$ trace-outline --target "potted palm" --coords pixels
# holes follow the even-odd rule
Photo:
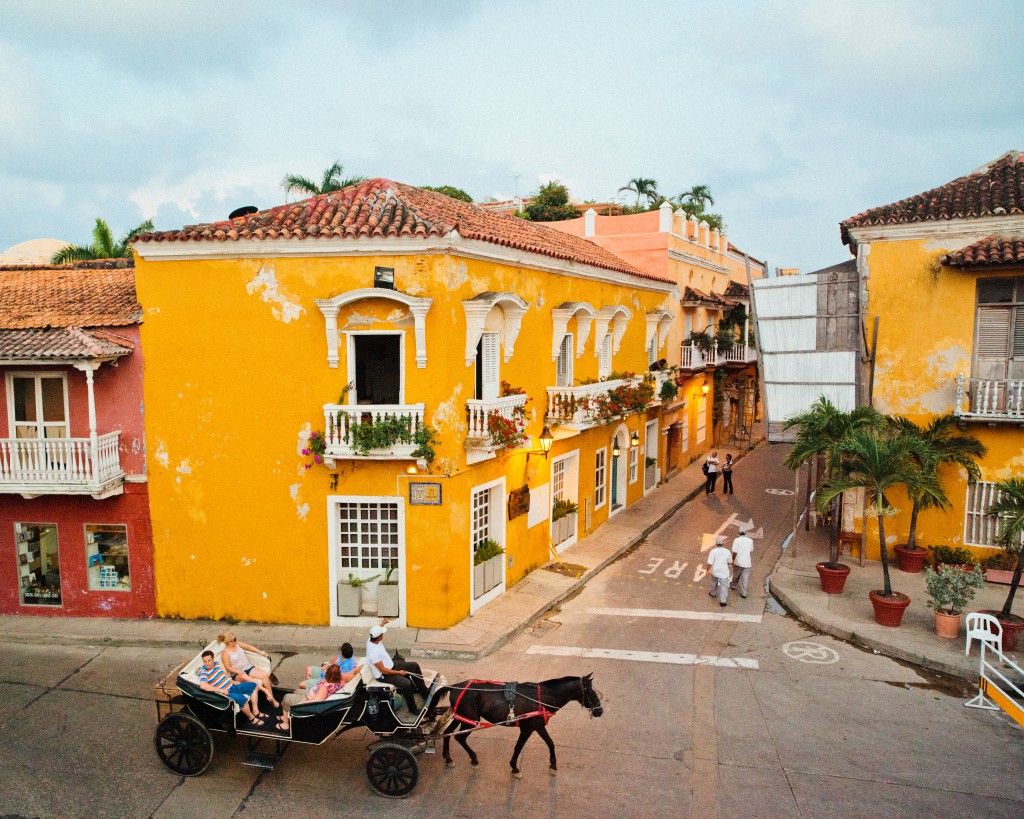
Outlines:
[[[867,505],[877,519],[881,560],[883,572],[883,589],[869,592],[877,624],[894,628],[899,626],[910,600],[909,596],[892,590],[884,521],[898,510],[888,501],[887,493],[902,485],[911,497],[918,493],[935,492],[937,484],[933,475],[920,467],[921,447],[915,439],[891,430],[865,428],[853,429],[838,445],[838,471],[821,483],[815,499],[816,508],[823,514],[834,499],[847,490],[863,488]]]
[[[840,411],[827,399],[822,397],[807,411],[792,417],[786,421],[785,428],[799,426],[796,441],[785,457],[784,463],[789,468],[795,470],[820,458],[824,459],[826,467],[826,477],[836,472],[839,466],[839,444],[851,430],[879,425],[883,418],[872,407],[859,407],[849,412]],[[851,568],[838,560],[838,532],[834,529],[830,535],[829,561],[816,564],[823,591],[832,594],[841,594]],[[833,514],[832,519],[837,521],[838,515]]]
[[[979,566],[967,571],[950,566],[943,566],[937,572],[930,567],[925,570],[925,581],[928,598],[927,605],[934,610],[936,634],[945,639],[957,639],[963,610],[972,599],[978,589],[984,588],[984,576]]]
[[[397,563],[393,561],[386,566],[383,580],[377,585],[377,613],[383,617],[395,618],[399,616],[399,585],[397,580],[392,580],[392,576],[397,568]]]
[[[945,464],[956,465],[966,470],[970,483],[980,479],[980,469],[976,460],[984,456],[986,449],[982,443],[972,436],[959,434],[958,419],[951,414],[947,414],[933,420],[928,426],[922,427],[905,417],[895,417],[890,420],[900,433],[916,439],[922,448],[918,463],[922,469],[934,473],[937,482],[938,469]],[[915,574],[921,571],[927,552],[916,544],[916,526],[919,512],[929,509],[948,509],[951,505],[940,487],[938,492],[911,496],[912,505],[909,531],[906,543],[895,546],[898,569]]]
[[[369,578],[361,578],[349,573],[347,581],[340,581],[337,588],[338,606],[338,616],[360,616],[362,609],[362,587],[377,579],[381,575],[375,575]]]
[[[996,484],[997,500],[990,506],[989,513],[998,517],[998,530],[997,543],[1005,553],[1016,558],[1008,594],[1001,610],[984,612],[997,617],[1002,627],[1002,651],[1015,651],[1019,633],[1024,630],[1024,618],[1012,613],[1013,600],[1024,570],[1024,478],[1011,478]]]

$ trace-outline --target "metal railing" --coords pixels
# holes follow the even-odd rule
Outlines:
[[[956,380],[956,393],[954,409],[954,415],[967,419],[998,421],[1024,422],[1024,379],[985,379],[965,377],[963,373],[958,373]]]
[[[59,492],[66,490],[96,489],[124,475],[119,458],[119,431],[96,436],[95,444],[91,438],[36,438],[0,439],[0,488],[46,488],[47,492]]]

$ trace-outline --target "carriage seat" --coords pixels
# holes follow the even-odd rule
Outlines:
[[[368,693],[382,699],[391,699],[393,710],[401,710],[405,705],[405,698],[398,694],[397,686],[382,680],[374,680],[366,686]],[[435,670],[422,669],[424,680],[429,692],[426,702],[430,703],[435,697],[437,690],[447,685],[447,681],[441,673]]]
[[[199,685],[198,671],[202,666],[202,654],[208,650],[213,651],[216,663],[221,663],[221,655],[226,647],[223,643],[214,640],[205,647],[188,663],[181,670],[178,675],[179,689],[186,693],[215,707],[224,710],[229,704],[235,713],[241,710],[234,701],[212,692],[202,690]],[[270,660],[260,654],[246,651],[246,655],[253,666],[263,669],[269,673],[271,666]]]
[[[322,701],[307,701],[291,706],[292,717],[312,716],[346,708],[350,706],[361,686],[366,685],[374,680],[372,673],[364,657],[356,660],[360,673],[347,683],[339,690]]]

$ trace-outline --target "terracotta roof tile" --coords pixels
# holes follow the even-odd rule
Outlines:
[[[18,266],[0,267],[0,328],[11,329],[61,327],[122,326],[141,323],[142,309],[137,300],[133,266],[124,260],[108,260],[96,263],[81,263],[71,266]]]
[[[682,306],[704,306],[718,308],[728,308],[734,306],[734,302],[730,299],[714,294],[707,294],[695,288],[687,286],[684,290],[681,300]]]
[[[128,355],[135,347],[128,339],[120,339],[108,333],[86,331],[76,327],[65,327],[48,329],[0,329],[0,360],[32,360],[37,359],[76,360]]]
[[[610,252],[587,240],[518,218],[488,212],[475,204],[463,202],[438,193],[383,179],[373,179],[337,191],[225,221],[184,227],[179,230],[143,234],[133,239],[134,243],[167,242],[256,240],[283,238],[300,239],[356,239],[366,237],[445,237],[455,230],[461,237],[594,266],[650,280],[671,283],[668,279],[644,273]]]
[[[748,286],[734,281],[730,281],[723,294],[724,298],[735,299],[749,299],[749,290]]]
[[[978,268],[1011,265],[1024,265],[1024,238],[1017,236],[1011,237],[989,236],[962,249],[942,256],[940,260],[942,264],[962,268]]]
[[[871,209],[841,222],[842,241],[846,244],[853,244],[850,232],[850,228],[988,216],[1017,215],[1024,214],[1024,152],[1010,151],[995,160],[969,174],[933,189],[889,205]]]

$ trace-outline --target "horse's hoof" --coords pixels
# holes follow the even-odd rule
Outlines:
[[[553,777],[557,776],[557,769],[555,768],[549,768],[549,775]]]
[[[451,769],[455,767],[455,766],[454,762],[450,761],[449,761],[445,763],[445,767],[449,769]]]
[[[522,779],[523,775],[521,771],[512,771],[512,776],[516,779]]]
[[[474,769],[475,768],[479,766],[479,764],[478,760],[473,760],[471,761],[471,765]]]

